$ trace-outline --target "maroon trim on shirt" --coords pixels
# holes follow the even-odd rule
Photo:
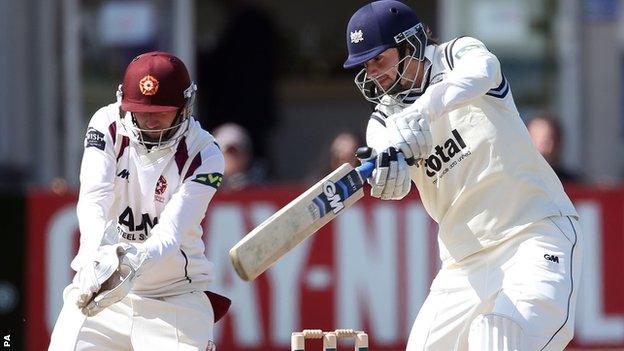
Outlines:
[[[201,155],[201,153],[200,153],[196,155],[192,161],[184,177],[183,181],[185,180],[193,174],[194,174],[195,170],[202,164]]]
[[[122,136],[121,147],[118,155],[117,156],[117,162],[123,154],[125,149],[129,146],[129,138],[126,136]]]
[[[187,148],[186,143],[186,137],[181,137],[183,138],[179,141],[177,149],[174,156],[176,164],[178,168],[178,172],[180,176],[185,163],[189,157]]]
[[[108,128],[109,132],[111,135],[113,143],[114,144],[116,140],[116,122],[112,122],[109,126]]]

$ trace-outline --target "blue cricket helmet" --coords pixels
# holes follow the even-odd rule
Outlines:
[[[405,39],[402,34],[418,25],[421,21],[410,7],[398,1],[392,0],[379,0],[371,3],[362,7],[353,14],[347,26],[346,36],[348,52],[348,57],[344,64],[344,68],[351,68],[362,64],[378,55],[389,48],[394,47],[401,41]]]

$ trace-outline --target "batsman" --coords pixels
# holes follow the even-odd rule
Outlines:
[[[467,350],[472,351],[525,350],[563,350],[572,338],[581,259],[579,217],[555,173],[534,147],[514,102],[509,81],[505,78],[498,60],[478,39],[462,36],[440,44],[409,6],[394,0],[381,0],[366,5],[357,10],[348,22],[346,34],[348,53],[344,68],[360,67],[354,81],[365,99],[375,104],[367,129],[367,145],[376,150],[378,160],[371,180],[371,195],[386,200],[398,200],[407,195],[413,182],[428,213],[439,225],[438,240],[442,266],[413,325],[406,350]],[[384,151],[390,147],[398,149],[399,153]]]

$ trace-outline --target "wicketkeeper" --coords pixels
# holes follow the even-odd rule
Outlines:
[[[80,232],[80,249],[70,266],[77,272],[72,283],[64,290],[64,304],[52,334],[49,350],[214,350],[213,325],[227,310],[230,300],[209,291],[213,267],[204,254],[201,223],[210,201],[221,183],[224,166],[223,156],[213,138],[191,115],[196,86],[190,79],[185,64],[178,58],[165,52],[150,52],[138,56],[129,64],[117,93],[117,101],[98,110],[90,121],[86,134],[80,178],[80,193],[77,208]]]

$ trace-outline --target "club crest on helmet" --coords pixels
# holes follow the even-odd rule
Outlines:
[[[145,75],[139,82],[139,88],[142,94],[145,95],[151,96],[156,94],[158,90],[159,84],[158,80],[150,75]]]
[[[364,40],[362,30],[358,30],[350,33],[350,38],[352,43],[358,43]]]

